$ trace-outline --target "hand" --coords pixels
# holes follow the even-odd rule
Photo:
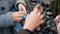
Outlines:
[[[56,24],[57,26],[60,22],[60,15],[58,15],[55,20],[56,20]]]
[[[23,4],[19,4],[18,7],[19,11],[23,11],[24,13],[25,15],[26,13],[26,9],[24,5]]]
[[[42,20],[43,16],[41,14],[43,10],[42,6],[38,5],[35,6],[34,10],[29,15],[28,14],[25,21],[25,24],[24,24],[23,29],[27,29],[31,31],[33,31],[35,28],[38,27],[40,24],[42,24],[43,20]],[[40,7],[39,6],[40,6]],[[38,9],[39,8],[39,9]]]
[[[20,4],[18,5],[19,11],[17,12],[12,12],[11,15],[13,22],[20,22],[22,20],[22,16],[26,15],[26,10],[24,6],[22,5],[24,4]]]
[[[11,14],[12,20],[15,24],[15,22],[20,22],[22,20],[22,16],[24,16],[24,12],[20,11],[21,12],[12,12]]]

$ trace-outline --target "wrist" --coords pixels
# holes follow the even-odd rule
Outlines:
[[[24,30],[28,31],[30,34],[34,34],[35,33],[27,29]]]
[[[32,32],[35,30],[32,28],[27,27],[23,27],[23,29],[25,29],[26,31],[26,29]]]

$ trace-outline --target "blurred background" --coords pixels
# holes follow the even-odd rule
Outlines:
[[[56,11],[56,15],[59,15],[60,13],[60,0],[43,0],[44,2],[49,4],[50,8],[54,9],[52,10],[55,11]]]

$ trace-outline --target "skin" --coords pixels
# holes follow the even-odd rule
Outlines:
[[[56,24],[58,32],[58,34],[60,34],[60,15],[58,15],[55,20],[56,20]]]
[[[19,4],[18,7],[19,11],[15,12],[11,12],[12,21],[15,22],[13,23],[20,22],[22,19],[22,15],[23,17],[26,13],[26,10],[24,5],[23,4]]]
[[[41,14],[43,11],[43,7],[38,4],[38,6],[37,4],[31,13],[27,15],[24,26],[23,25],[23,29],[27,29],[31,31],[32,31],[41,24],[42,24],[43,20],[42,21],[43,16]],[[12,12],[11,15],[13,22],[20,22],[22,19],[22,15],[23,17],[26,13],[26,10],[24,6],[22,5],[24,4],[20,4],[18,5],[19,11],[15,12]],[[39,9],[38,10],[38,8],[39,8]]]
[[[23,27],[23,29],[28,29],[28,30],[32,31],[41,24],[43,23],[43,20],[42,20],[43,16],[41,14],[43,10],[42,6],[40,6],[39,4],[35,6],[35,8],[33,10],[29,15],[28,14],[25,21],[25,23]],[[40,6],[40,7],[39,6]],[[39,8],[39,9],[38,9]]]

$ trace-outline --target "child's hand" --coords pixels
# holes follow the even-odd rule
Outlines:
[[[26,15],[26,10],[23,4],[19,4],[18,6],[19,10],[18,12],[12,12],[11,14],[13,22],[20,22],[22,20],[22,16]]]
[[[15,22],[20,22],[22,20],[22,16],[24,16],[24,12],[22,11],[18,12],[13,12],[11,13],[12,21]]]
[[[18,7],[19,11],[23,11],[26,15],[26,9],[24,5],[23,4],[19,4]]]

